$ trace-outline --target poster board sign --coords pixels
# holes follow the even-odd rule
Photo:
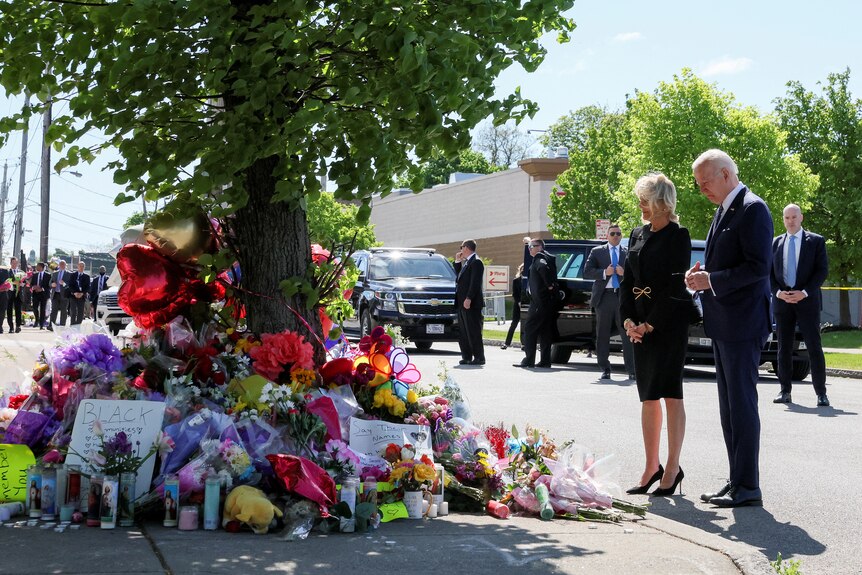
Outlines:
[[[25,445],[9,444],[0,444],[0,503],[9,502],[24,502],[26,498],[28,467],[35,464],[35,458],[29,447]]]
[[[392,442],[400,445],[411,444],[414,448],[416,456],[426,455],[433,457],[430,427],[420,425],[399,424],[376,420],[364,420],[351,417],[350,423],[350,438],[349,445],[354,451],[371,455],[378,455]]]
[[[165,407],[164,402],[131,400],[101,400],[85,399],[80,402],[76,416],[66,463],[80,465],[87,474],[95,471],[80,457],[88,458],[90,454],[99,451],[102,442],[93,432],[93,423],[98,420],[104,432],[104,440],[108,441],[121,431],[125,432],[134,449],[140,444],[140,457],[145,456],[155,442],[162,425]],[[149,493],[156,457],[152,456],[147,459],[139,470],[135,488],[136,498]]]
[[[485,269],[483,292],[496,291],[504,292],[508,291],[510,283],[509,276],[509,266],[493,265],[487,265]]]
[[[607,219],[596,219],[596,239],[601,240],[608,240],[608,233],[611,221]]]

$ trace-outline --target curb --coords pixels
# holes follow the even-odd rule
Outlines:
[[[669,519],[649,513],[647,522],[642,520],[639,524],[678,539],[721,553],[730,559],[743,575],[776,575],[767,557],[746,543],[727,540],[718,535]]]

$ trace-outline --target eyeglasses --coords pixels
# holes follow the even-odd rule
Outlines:
[[[609,232],[609,236],[620,236],[623,234],[620,232]]]
[[[530,249],[531,248],[535,248],[542,247],[541,244],[529,244]]]

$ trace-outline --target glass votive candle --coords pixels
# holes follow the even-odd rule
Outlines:
[[[189,531],[198,529],[199,515],[198,507],[193,505],[189,506],[181,506],[179,510],[178,527],[179,530],[184,530]]]
[[[69,503],[63,504],[60,508],[60,522],[72,522],[72,517],[75,511],[75,504]]]

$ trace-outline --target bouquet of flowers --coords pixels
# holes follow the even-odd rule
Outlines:
[[[137,472],[146,460],[159,451],[166,452],[170,449],[170,439],[160,432],[157,441],[142,457],[140,441],[136,441],[134,447],[124,431],[117,432],[112,438],[106,440],[101,423],[97,419],[93,425],[93,434],[100,439],[100,446],[98,450],[91,453],[88,458],[81,457],[91,466],[106,475],[119,475],[126,472]]]
[[[401,460],[394,465],[390,474],[390,481],[394,482],[396,488],[406,491],[422,491],[430,489],[436,475],[433,463],[425,454],[418,460]]]

